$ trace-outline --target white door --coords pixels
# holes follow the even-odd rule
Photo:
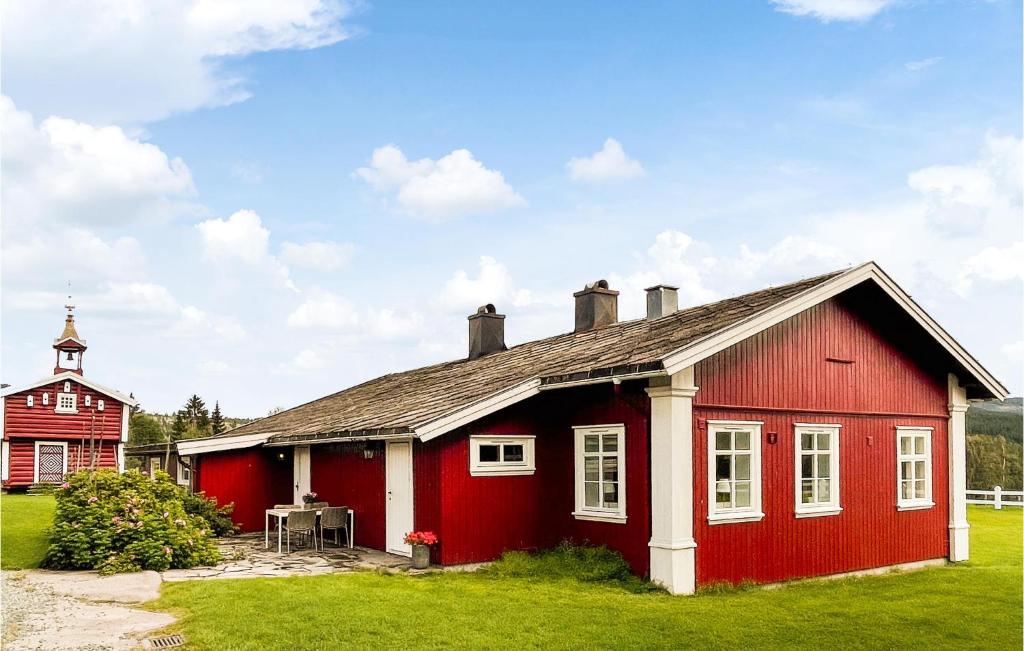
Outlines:
[[[303,447],[295,447],[293,455],[293,504],[303,504],[303,496],[311,491],[310,449],[307,445]]]
[[[387,551],[400,555],[411,556],[411,547],[404,542],[405,535],[413,530],[413,485],[412,462],[412,443],[408,441],[387,442],[386,449],[386,534]]]

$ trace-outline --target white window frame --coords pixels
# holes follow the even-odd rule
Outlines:
[[[34,407],[34,396],[30,394],[26,396],[26,406],[30,408]]]
[[[760,521],[765,517],[762,508],[762,457],[761,453],[763,421],[707,420],[707,490],[708,520],[709,524],[722,524]],[[716,434],[725,431],[733,432],[739,430],[751,430],[750,444],[751,498],[749,507],[720,509],[716,504]]]
[[[624,424],[574,426],[575,506],[572,516],[578,520],[605,522],[624,524],[627,520],[627,481],[625,428]],[[585,502],[585,458],[592,453],[585,452],[585,436],[590,435],[602,436],[614,433],[617,437],[616,453],[618,474],[618,508],[588,507]],[[607,453],[599,452],[600,456],[612,456]]]
[[[46,407],[49,403],[49,394],[48,392],[44,392],[43,394],[42,392],[42,405]]]
[[[896,426],[896,483],[897,509],[901,511],[928,509],[934,506],[933,496],[932,427],[920,426]],[[923,460],[925,464],[925,498],[902,499],[902,485],[904,478],[902,474],[902,462],[907,461],[914,462]],[[909,454],[903,454],[901,444],[904,436],[924,436],[925,450],[922,454],[913,453]]]
[[[795,511],[796,517],[813,517],[835,515],[842,512],[840,497],[840,432],[842,425],[836,424],[795,423],[794,428],[794,487]],[[829,437],[829,462],[830,500],[810,503],[802,503],[802,457],[806,454],[802,447],[801,436],[807,433],[813,434],[816,442],[818,434],[827,433]],[[809,453],[813,455],[821,454],[820,449]]]
[[[65,381],[67,382],[64,382],[64,393],[70,393],[71,391],[71,384],[69,381]]]
[[[149,456],[147,466],[148,473],[150,477],[154,477],[156,471],[163,470],[163,462],[159,456]]]
[[[91,406],[91,395],[88,394],[84,396],[84,404],[87,408]]]
[[[68,469],[68,443],[64,441],[35,440],[33,471],[33,483],[39,483],[39,459],[40,461],[39,449],[41,445],[60,446],[63,448],[63,467],[62,476],[67,475]]]
[[[504,476],[531,475],[535,473],[535,436],[529,435],[470,435],[469,458],[470,475],[475,476]],[[499,461],[493,462],[480,461],[479,455],[481,446],[499,446]],[[506,445],[523,446],[523,459],[519,461],[504,461],[504,449]]]
[[[54,411],[57,413],[70,414],[74,414],[78,413],[77,404],[77,395],[73,393],[66,393],[62,392],[57,394],[56,398]],[[71,407],[66,407],[62,405],[62,399],[66,398],[70,399],[71,403]]]
[[[177,461],[178,466],[177,479],[177,484],[185,486],[189,486],[191,482],[191,469],[182,462],[183,457],[179,457]],[[188,460],[188,457],[184,458]]]
[[[97,401],[97,410],[100,411],[104,411],[105,407],[105,402],[102,398]]]

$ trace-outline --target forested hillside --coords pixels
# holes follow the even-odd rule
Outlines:
[[[972,404],[967,413],[968,453],[968,488],[990,489],[997,484],[1008,490],[1021,490],[1024,485],[1024,450],[1021,443],[1024,426],[1024,409],[1020,396],[1002,401],[990,401]]]

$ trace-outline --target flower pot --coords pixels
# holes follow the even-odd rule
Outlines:
[[[415,569],[425,569],[429,567],[430,563],[430,549],[428,545],[422,545],[414,544],[412,547],[412,567]]]

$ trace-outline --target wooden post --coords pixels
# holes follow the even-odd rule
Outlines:
[[[994,488],[994,506],[995,510],[1002,510],[1002,487],[997,484]]]

